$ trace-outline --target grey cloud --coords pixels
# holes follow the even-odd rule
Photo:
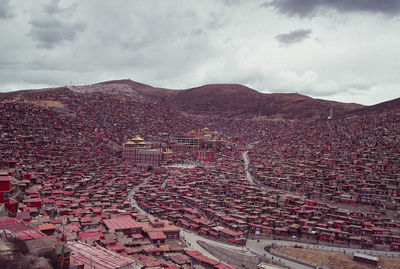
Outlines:
[[[36,41],[38,48],[42,48],[51,49],[58,45],[68,41],[72,41],[76,39],[78,33],[84,31],[86,28],[86,24],[82,22],[78,22],[70,21],[76,8],[76,5],[72,5],[68,7],[62,8],[59,5],[59,0],[53,0],[43,7],[43,13],[35,14],[29,23],[31,27],[29,34],[34,41]]]
[[[86,84],[106,80],[130,77],[134,80],[155,86],[171,88],[188,88],[210,83],[241,83],[259,90],[299,92],[314,96],[334,96],[344,100],[374,103],[385,98],[398,97],[399,77],[396,72],[399,68],[399,55],[396,49],[400,43],[396,34],[399,24],[398,17],[388,20],[379,20],[370,16],[344,16],[348,23],[345,29],[331,29],[333,22],[322,17],[308,22],[298,20],[298,16],[309,16],[329,11],[334,12],[334,20],[343,18],[343,9],[314,0],[303,1],[271,0],[220,0],[198,1],[194,4],[184,0],[178,0],[173,5],[167,1],[137,1],[121,0],[116,7],[115,1],[44,0],[38,1],[10,1],[0,0],[0,10],[15,15],[9,22],[0,19],[0,32],[8,33],[0,45],[0,86],[0,90],[19,89],[71,84]],[[303,72],[310,69],[319,75],[314,78],[306,76]],[[311,42],[317,31],[324,44]],[[368,90],[368,83],[372,81],[386,81]],[[259,4],[267,1],[275,5],[268,8],[259,8]],[[275,14],[280,11],[294,16],[283,19]],[[298,73],[281,76],[285,70]],[[285,53],[286,47],[292,45],[296,48]],[[358,5],[342,1],[342,5]],[[379,65],[372,73],[370,69]],[[9,3],[6,9],[4,3]]]
[[[315,83],[306,88],[300,89],[296,88],[292,88],[286,89],[286,92],[299,92],[299,93],[320,98],[326,98],[333,95],[337,94],[346,95],[362,95],[371,90],[375,83],[365,84],[351,84],[353,83],[345,84],[339,84],[335,87],[327,87],[322,84]],[[279,90],[273,92],[285,92],[285,90]],[[359,101],[354,101],[357,102]]]
[[[195,27],[197,28],[192,29],[190,33],[191,36],[198,36],[202,34],[204,32],[202,28],[199,27]]]
[[[234,5],[241,4],[246,1],[242,0],[221,0],[225,5],[230,5],[228,6]]]
[[[50,1],[47,5],[44,6],[44,11],[45,9],[46,13],[51,14],[60,13],[61,11],[61,10],[59,6],[59,0],[52,0],[54,1]]]
[[[77,22],[75,23],[63,22],[59,19],[55,18],[45,18],[41,19],[35,19],[30,21],[31,29],[29,33],[33,40],[37,41],[37,46],[40,48],[52,49],[57,45],[62,43],[65,41],[73,41],[76,37],[79,32],[85,30],[86,26],[84,23]]]
[[[210,18],[207,24],[206,25],[207,28],[212,29],[216,29],[221,28],[230,24],[230,20],[228,17],[222,16],[216,12],[211,12],[210,14]]]
[[[8,19],[13,17],[14,15],[14,14],[11,7],[10,8],[9,0],[0,0],[0,19]]]
[[[341,12],[363,12],[380,13],[390,15],[395,15],[400,13],[400,1],[396,0],[359,0],[355,1],[343,0],[272,0],[274,1],[264,3],[263,6],[271,6],[277,9],[279,12],[290,15],[297,15],[301,17],[313,16],[317,14],[322,10],[327,9],[332,9]]]
[[[283,34],[280,34],[275,37],[280,44],[284,45],[288,45],[300,42],[308,38],[309,38],[310,35],[312,31],[310,29],[304,30],[306,29],[301,29],[299,30],[291,31],[291,32]]]
[[[377,86],[377,83],[373,82],[372,82],[368,84],[364,83],[365,84],[349,84],[345,86],[345,92],[346,92],[353,95],[360,94],[370,91],[373,88],[371,87]]]
[[[77,7],[77,5],[75,4],[71,4],[70,6],[64,7],[60,7],[60,0],[52,0],[46,5],[44,5],[43,10],[49,15],[61,14],[68,15],[73,15]]]
[[[136,51],[145,48],[151,41],[152,40],[147,37],[129,37],[129,38],[120,42],[120,45],[123,49],[128,50],[134,50]]]

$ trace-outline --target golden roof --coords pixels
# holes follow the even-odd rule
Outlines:
[[[137,135],[133,138],[129,140],[132,141],[143,141],[145,140],[138,135]]]
[[[143,137],[142,139],[139,135],[136,135],[135,137],[129,140],[125,143],[124,142],[124,146],[136,146],[140,147],[145,146],[148,144],[144,141]]]

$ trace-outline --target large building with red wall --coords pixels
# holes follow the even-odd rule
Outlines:
[[[7,175],[1,175],[0,178],[0,204],[8,204],[10,200],[9,200],[11,188],[11,177]]]
[[[163,151],[159,149],[154,149],[150,148],[148,144],[140,136],[136,136],[128,141],[123,146],[123,159],[127,161],[132,163],[144,165],[148,165],[154,167],[159,167],[163,160]]]

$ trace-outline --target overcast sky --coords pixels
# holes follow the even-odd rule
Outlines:
[[[240,83],[262,92],[296,92],[318,98],[369,105],[400,97],[400,1],[396,0],[179,0],[103,0],[0,0],[0,91],[70,85],[83,85],[109,80],[127,78],[154,86],[175,89],[182,89],[213,83]]]

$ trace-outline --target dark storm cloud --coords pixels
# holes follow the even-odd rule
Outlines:
[[[271,6],[275,8],[280,12],[290,15],[297,15],[303,17],[316,15],[320,10],[327,9],[333,9],[339,12],[364,12],[381,13],[389,15],[395,15],[400,13],[400,0],[357,0],[353,1],[347,0],[274,0],[271,2],[266,2],[263,6]]]
[[[79,21],[75,22],[70,20],[75,10],[76,6],[74,5],[64,8],[60,8],[58,0],[53,0],[43,7],[42,12],[33,16],[29,23],[31,27],[29,34],[34,41],[36,41],[37,47],[42,48],[51,49],[58,45],[68,41],[72,41],[76,39],[78,33],[84,31],[86,28],[86,24]]]
[[[275,37],[280,44],[283,45],[288,45],[300,42],[308,38],[309,38],[310,35],[312,31],[310,29],[304,30],[306,29],[301,29],[299,30],[291,31],[291,32],[283,34],[280,34]]]
[[[13,17],[14,15],[12,9],[9,4],[9,0],[0,0],[0,19],[8,19]]]

